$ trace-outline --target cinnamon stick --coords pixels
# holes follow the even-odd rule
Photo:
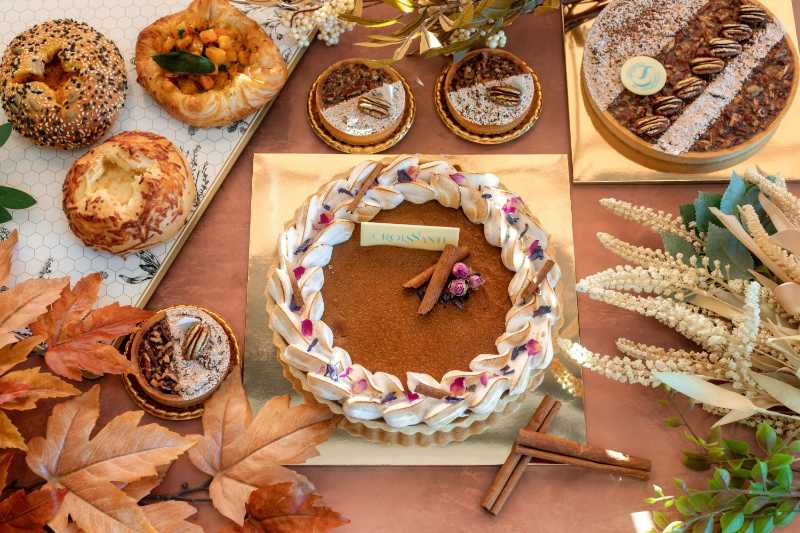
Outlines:
[[[418,383],[415,388],[413,392],[426,396],[438,399],[443,399],[449,396],[447,392],[439,388],[433,387],[423,383]]]
[[[555,263],[552,259],[548,259],[537,273],[536,277],[525,289],[521,295],[517,303],[520,304],[529,301],[537,292],[541,284],[544,280],[549,272],[554,267]]]
[[[363,197],[376,181],[383,169],[383,165],[379,163],[376,163],[372,171],[365,179],[357,192],[349,204],[347,211],[351,212],[355,210]]]
[[[519,444],[531,448],[556,454],[560,456],[576,458],[600,464],[607,464],[642,471],[649,471],[652,463],[646,459],[633,456],[621,452],[593,446],[555,436],[533,431],[524,428],[519,430],[516,441]]]
[[[492,483],[485,493],[481,506],[485,509],[495,515],[499,512],[510,494],[519,478],[514,481],[514,486],[508,486],[521,461],[525,462],[522,471],[529,461],[529,457],[520,455],[512,450],[504,463],[498,471]],[[552,420],[560,407],[560,402],[548,395],[545,395],[525,428],[534,431],[547,431]]]
[[[531,461],[531,457],[514,453],[514,456],[519,458],[516,465],[507,480],[490,511],[495,516],[499,514],[510,496],[512,494]],[[562,402],[556,401],[548,413],[537,431],[542,433],[546,433],[560,408]]]
[[[451,244],[446,245],[437,262],[430,280],[418,309],[418,314],[424,315],[430,312],[438,301],[450,275],[453,265],[457,262],[456,255],[456,247]]]
[[[562,464],[568,464],[602,472],[606,472],[638,479],[645,480],[649,479],[649,472],[650,471],[596,462],[589,460],[541,450],[518,444],[514,448],[515,452],[531,457]]]
[[[292,291],[292,301],[296,310],[302,309],[304,302],[302,296],[301,290],[296,276],[293,271],[290,271],[289,274]]]
[[[406,288],[417,289],[421,287],[430,280],[436,267],[436,262],[404,283],[402,287]],[[461,261],[468,257],[470,252],[468,248],[464,247],[456,247],[456,262]]]

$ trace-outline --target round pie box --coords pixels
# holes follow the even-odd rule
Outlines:
[[[174,306],[162,310],[140,325],[129,341],[128,352],[134,367],[133,375],[139,385],[148,396],[160,404],[167,406],[181,408],[200,404],[213,395],[239,360],[239,348],[231,329],[221,317],[207,309],[197,306]],[[214,387],[202,395],[192,398],[183,398],[179,395],[166,393],[152,386],[143,375],[139,362],[139,348],[146,332],[166,316],[167,311],[182,308],[193,309],[201,311],[207,314],[220,325],[228,337],[230,352],[230,360],[225,374]]]
[[[486,53],[506,58],[518,65],[524,73],[529,74],[534,80],[533,91],[537,91],[536,77],[531,68],[522,59],[507,51],[499,49],[483,48],[468,53],[459,61],[450,66],[445,76],[443,90],[446,103],[449,111],[453,118],[464,128],[472,133],[493,135],[502,134],[514,129],[529,117],[530,107],[534,104],[535,94],[531,100],[531,104],[520,116],[508,123],[500,125],[485,125],[477,124],[469,120],[456,109],[449,96],[450,88],[457,71],[464,63],[477,55]]]
[[[352,135],[336,127],[327,120],[322,112],[323,107],[322,94],[322,89],[326,80],[334,71],[347,64],[363,64],[368,66],[365,60],[359,59],[345,59],[332,64],[319,75],[314,96],[314,105],[316,109],[316,113],[322,125],[328,133],[340,141],[351,145],[360,146],[373,145],[385,141],[394,135],[404,120],[410,103],[410,96],[407,92],[406,85],[402,84],[403,90],[406,91],[405,98],[405,106],[403,111],[391,125],[385,129],[369,135]],[[402,76],[392,67],[385,66],[376,68],[387,74],[392,82],[403,81]]]
[[[617,121],[608,111],[602,111],[593,98],[586,83],[585,62],[581,67],[581,83],[584,100],[588,102],[587,111],[598,132],[616,149],[632,160],[659,171],[697,173],[712,171],[726,168],[746,160],[765,145],[775,133],[792,105],[800,83],[800,75],[797,50],[791,38],[786,34],[785,41],[794,61],[795,71],[790,94],[784,107],[768,127],[741,144],[721,150],[702,152],[688,152],[677,155],[658,150]],[[765,5],[754,0],[750,2],[764,9],[772,20],[780,21]]]

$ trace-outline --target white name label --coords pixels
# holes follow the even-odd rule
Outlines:
[[[447,244],[458,245],[460,229],[454,227],[432,226],[362,222],[361,227],[361,246],[392,246],[430,250],[443,250]]]

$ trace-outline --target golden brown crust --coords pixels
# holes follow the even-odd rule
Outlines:
[[[194,182],[186,160],[178,149],[166,138],[147,132],[130,131],[118,134],[93,149],[73,163],[63,183],[63,207],[72,232],[88,246],[113,253],[123,254],[150,247],[173,237],[191,214],[196,194]]]
[[[161,18],[140,32],[137,42],[135,63],[137,72],[137,80],[153,97],[164,108],[177,119],[196,127],[213,127],[226,125],[248,116],[270,101],[279,91],[288,77],[287,70],[278,48],[259,25],[225,0],[194,0],[185,10]],[[177,25],[186,20],[202,20],[210,27],[220,26],[236,31],[251,50],[249,64],[221,89],[214,89],[197,94],[185,94],[175,86],[165,89],[163,82],[166,78],[166,72],[151,57],[163,52],[162,45]]]
[[[114,43],[87,24],[67,19],[58,19],[37,24],[15,37],[5,50],[0,71],[3,107],[9,120],[17,131],[38,144],[67,149],[78,148],[92,143],[104,134],[114,121],[124,102],[127,83],[125,62]]]
[[[515,55],[504,50],[492,49],[487,49],[473,50],[458,62],[452,64],[449,68],[446,75],[444,84],[445,90],[445,98],[448,109],[455,120],[464,128],[471,133],[479,135],[497,135],[509,132],[518,126],[529,116],[530,106],[514,120],[506,123],[493,125],[479,124],[471,120],[459,111],[452,101],[450,94],[453,83],[453,79],[461,65],[476,55],[488,53],[504,57],[512,61],[518,65],[523,72],[530,72],[530,68],[525,62]]]

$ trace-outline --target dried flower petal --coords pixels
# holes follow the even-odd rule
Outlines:
[[[412,402],[416,400],[420,397],[417,393],[410,391],[406,391],[405,393],[406,397],[409,402]]]
[[[398,183],[405,183],[412,182],[414,178],[410,175],[408,171],[404,169],[400,169],[397,173],[397,179]]]
[[[296,266],[292,271],[294,275],[296,280],[298,280],[303,276],[305,272],[305,268],[302,266]]]
[[[312,321],[308,319],[304,319],[301,323],[301,332],[304,336],[308,337],[312,335],[313,333],[313,325]]]
[[[526,347],[528,355],[531,356],[539,355],[541,352],[541,345],[536,339],[532,339],[527,342]]]
[[[460,279],[456,279],[451,281],[448,285],[448,293],[455,297],[461,297],[466,295],[469,289],[468,285],[465,280]]]
[[[324,225],[329,225],[333,220],[333,218],[327,213],[324,212],[320,214],[319,221],[319,225],[326,226]]]
[[[482,372],[479,379],[481,384],[481,385],[486,386],[488,383],[489,377],[487,373],[486,372]]]
[[[456,278],[465,279],[470,276],[472,272],[469,266],[468,266],[462,262],[458,262],[453,266],[452,273]]]
[[[537,239],[532,242],[528,249],[528,254],[529,258],[533,260],[540,259],[544,259],[544,252],[542,248],[539,240]]]
[[[465,377],[462,376],[457,378],[451,383],[450,388],[450,392],[453,394],[463,394],[465,387]]]
[[[474,290],[478,288],[485,283],[485,282],[481,275],[476,273],[474,273],[467,278],[467,282],[470,289]]]
[[[456,174],[451,174],[450,177],[452,180],[458,184],[460,184],[464,183],[466,178],[463,174],[459,173],[454,173]]]
[[[393,401],[397,399],[396,392],[392,392],[387,395],[381,400],[381,404],[384,404]]]
[[[361,379],[352,384],[351,390],[353,394],[359,394],[367,389],[368,383],[366,379]]]
[[[539,317],[550,313],[551,311],[551,307],[547,305],[542,305],[534,311],[533,316],[535,317]]]

